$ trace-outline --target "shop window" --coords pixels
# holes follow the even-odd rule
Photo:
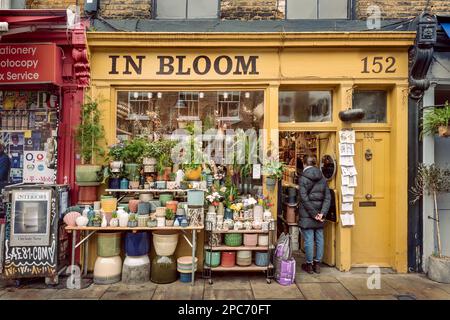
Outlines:
[[[286,0],[286,15],[287,19],[347,19],[349,15],[348,14],[348,8],[349,0]]]
[[[285,123],[290,122],[332,122],[332,91],[279,91],[279,122]]]
[[[359,122],[366,123],[387,123],[387,91],[355,91],[353,94],[353,109],[359,108],[365,110],[365,117]]]
[[[0,143],[5,146],[6,151],[10,159],[11,167],[9,177],[9,182],[16,183],[27,182],[54,183],[54,171],[47,166],[53,161],[52,152],[48,152],[49,142],[52,137],[52,133],[57,127],[57,120],[59,100],[57,92],[25,91],[0,91]]]
[[[156,18],[159,19],[214,19],[218,17],[218,0],[163,0],[155,1],[156,9]]]
[[[263,91],[184,91],[117,91],[117,136],[119,140],[127,140],[137,136],[151,135],[155,132],[168,135],[178,128],[182,128],[188,121],[201,121],[204,131],[211,129],[253,129],[257,131],[263,127],[264,96]]]

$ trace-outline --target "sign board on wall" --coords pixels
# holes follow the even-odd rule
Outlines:
[[[36,183],[53,184],[55,181],[55,170],[47,167],[46,162],[47,153],[44,151],[24,151],[24,158],[23,181],[26,183]]]
[[[47,83],[62,84],[61,59],[61,52],[53,42],[52,44],[0,44],[0,84],[13,84],[36,83]]]

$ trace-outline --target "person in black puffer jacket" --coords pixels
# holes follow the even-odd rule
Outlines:
[[[323,245],[324,247],[323,234],[324,220],[329,210],[331,198],[329,189],[326,181],[317,165],[316,157],[308,156],[306,160],[306,165],[299,179],[300,200],[299,213],[299,225],[301,233],[304,238],[306,259],[306,263],[302,265],[302,269],[309,273],[320,273],[320,265],[323,255]],[[316,246],[316,255],[314,258],[314,242]]]

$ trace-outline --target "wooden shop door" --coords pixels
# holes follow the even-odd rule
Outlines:
[[[390,250],[391,246],[390,217],[391,213],[389,209],[390,185],[392,177],[390,166],[389,140],[390,132],[356,132],[355,156],[354,158],[358,174],[357,177],[357,187],[355,191],[354,205],[355,225],[352,230],[351,241],[351,262],[354,267],[360,266],[377,265],[381,267],[386,267],[390,266]]]

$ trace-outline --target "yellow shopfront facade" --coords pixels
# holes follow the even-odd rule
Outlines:
[[[407,272],[407,160],[408,49],[416,35],[410,32],[322,33],[154,33],[89,32],[88,37],[91,67],[91,95],[99,100],[108,144],[113,144],[121,133],[118,129],[118,99],[123,92],[136,92],[136,100],[141,92],[151,97],[167,92],[231,92],[242,92],[242,97],[260,93],[262,102],[259,112],[263,114],[261,128],[269,130],[269,141],[278,145],[279,135],[285,133],[313,132],[319,136],[325,132],[328,138],[319,155],[330,154],[339,162],[337,131],[350,127],[356,131],[355,160],[358,177],[354,206],[355,222],[354,227],[343,227],[341,223],[326,222],[324,263],[335,266],[340,270],[348,270],[352,267],[373,265],[392,268],[399,272]],[[280,109],[280,98],[296,92],[326,93],[330,100],[325,117],[302,119],[301,115],[286,116]],[[371,100],[370,92],[377,92],[385,102],[380,115],[373,109],[375,121],[347,124],[339,119],[339,112],[350,108],[357,92],[369,93],[368,99],[359,99],[360,103],[371,103],[376,108],[378,100]],[[341,174],[337,169],[337,174],[329,181],[330,188],[339,190]],[[203,245],[199,243],[198,255],[201,260]],[[187,246],[181,245],[178,250],[189,252]],[[363,206],[370,199],[376,206]],[[230,116],[236,116],[231,109],[226,109]],[[277,217],[274,208],[272,214]]]

